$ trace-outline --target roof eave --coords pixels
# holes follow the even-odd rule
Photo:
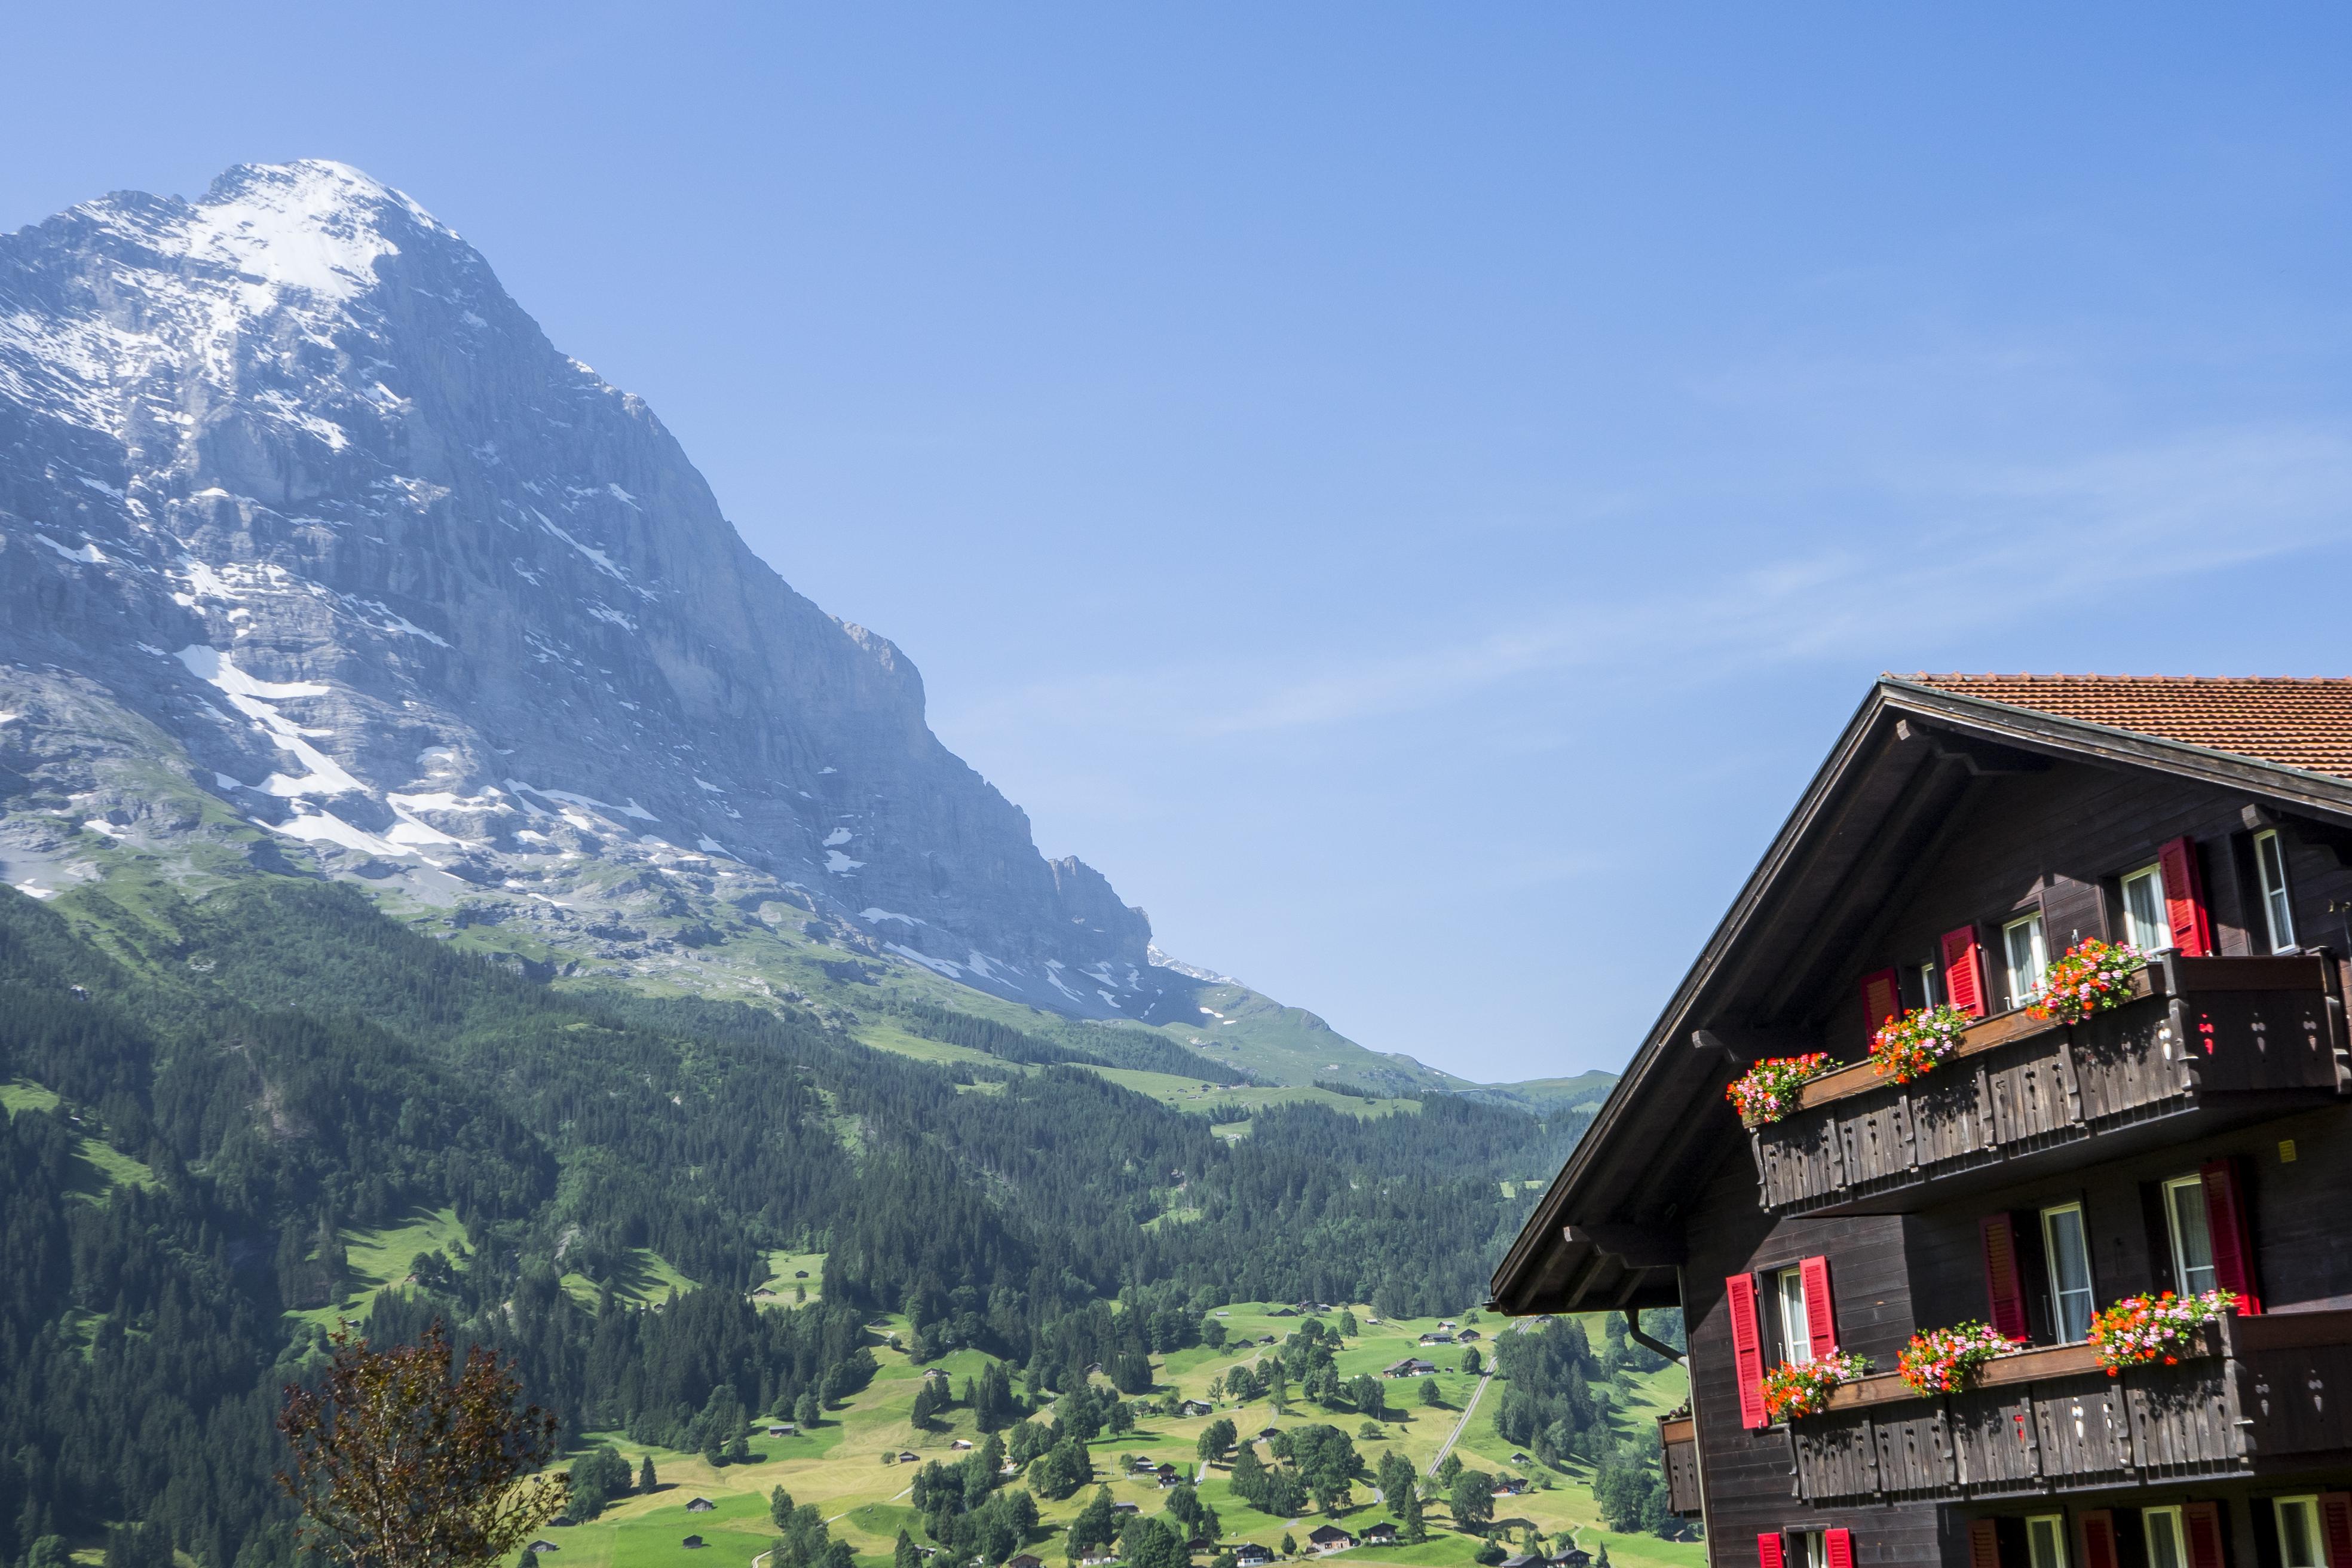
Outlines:
[[[1581,1179],[1599,1161],[1629,1105],[1642,1093],[1667,1046],[1685,1034],[1690,1008],[1747,929],[1749,920],[1851,767],[1880,718],[1890,710],[1916,711],[2072,756],[2144,766],[2252,793],[2293,806],[2352,821],[2352,780],[1958,693],[1887,676],[1874,683],[1637,1050],[1633,1058],[1492,1276],[1489,1296],[1507,1310],[1523,1279],[1566,1222],[1562,1212]]]

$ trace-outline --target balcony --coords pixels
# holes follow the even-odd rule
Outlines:
[[[2108,1377],[2086,1344],[2027,1351],[1986,1364],[1979,1386],[1958,1394],[1920,1397],[1890,1374],[1860,1379],[1834,1392],[1826,1412],[1789,1427],[1797,1496],[1808,1504],[1843,1506],[1906,1500],[2041,1496],[2292,1469],[2352,1447],[2352,1310],[2225,1319],[2206,1328],[2202,1353]]]
[[[2340,1000],[2334,994],[2333,965],[2321,955],[2256,958],[2185,958],[2165,953],[2135,977],[2133,1000],[2075,1026],[2035,1021],[2021,1009],[1978,1022],[1951,1058],[1907,1086],[1880,1079],[1866,1061],[1809,1081],[1794,1112],[1751,1133],[1762,1208],[1776,1215],[1903,1212],[2094,1159],[2106,1159],[2329,1101],[2352,1086]]]

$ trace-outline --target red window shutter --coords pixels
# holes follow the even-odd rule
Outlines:
[[[1786,1568],[1783,1538],[1778,1533],[1760,1534],[1757,1539],[1759,1568]]]
[[[2085,1568],[2119,1568],[2116,1531],[2112,1511],[2107,1510],[2085,1510],[2080,1517],[2083,1553]]]
[[[1946,994],[1950,1005],[1978,1017],[1985,1016],[1984,990],[1975,927],[1969,924],[1948,933],[1940,940]]]
[[[1853,1552],[1851,1532],[1844,1529],[1832,1529],[1825,1531],[1825,1545],[1828,1568],[1853,1568]]]
[[[2218,1504],[2210,1501],[2188,1503],[2183,1509],[2183,1522],[2187,1542],[2189,1568],[2225,1568],[2221,1524]]]
[[[1735,1368],[1742,1422],[1749,1429],[1759,1429],[1769,1425],[1762,1392],[1763,1364],[1754,1278],[1745,1273],[1727,1278],[1727,1303],[1730,1317]]]
[[[2218,1285],[2241,1296],[2240,1313],[2257,1316],[2262,1310],[2256,1288],[2252,1240],[2247,1219],[2243,1178],[2238,1162],[2226,1158],[2206,1163],[2200,1171]]]
[[[1809,1348],[1812,1358],[1821,1359],[1835,1354],[1837,1348],[1833,1306],[1830,1288],[1828,1263],[1825,1257],[1804,1258],[1801,1263],[1801,1278],[1805,1298]]]
[[[2031,1336],[2018,1266],[2018,1252],[2013,1221],[2010,1214],[2003,1212],[1986,1216],[1980,1226],[1990,1324],[1995,1331],[2011,1341],[2023,1341]]]
[[[1866,1032],[1873,1036],[1890,1019],[1902,1013],[1897,971],[1888,968],[1864,976],[1861,983]]]
[[[2185,836],[2161,846],[2159,862],[2166,897],[2166,913],[2173,946],[2184,956],[2208,956],[2212,951],[2210,924],[2193,840]]]
[[[1978,1519],[1969,1522],[1969,1568],[2001,1568],[2001,1563],[1996,1521],[1990,1519]]]
[[[2326,1492],[2320,1495],[2319,1509],[2328,1568],[2352,1568],[2352,1493]]]

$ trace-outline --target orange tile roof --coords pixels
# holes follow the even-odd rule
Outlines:
[[[2279,764],[2352,779],[2352,679],[2156,677],[2137,676],[1924,673],[1893,678],[1940,690]]]

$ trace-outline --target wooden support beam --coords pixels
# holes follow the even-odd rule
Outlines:
[[[2049,757],[1984,738],[1967,735],[1906,717],[1897,720],[1895,734],[1906,743],[1924,743],[1937,759],[1958,763],[1972,776],[2032,773],[2047,771],[2051,764]]]
[[[1580,1310],[1578,1304],[1584,1292],[1609,1260],[1608,1255],[1595,1249],[1572,1277],[1562,1293],[1559,1311],[1572,1312]]]
[[[1676,1267],[1686,1261],[1686,1247],[1681,1235],[1636,1226],[1605,1224],[1595,1226],[1570,1226],[1563,1229],[1563,1238],[1571,1246],[1581,1243],[1591,1246],[1597,1254],[1613,1258],[1629,1269]]]
[[[1692,1031],[1692,1045],[1702,1053],[1719,1055],[1733,1065],[1743,1067],[1769,1057],[1801,1054],[1812,1045],[1811,1037],[1803,1031],[1786,1029],[1755,1029],[1719,1025]]]

